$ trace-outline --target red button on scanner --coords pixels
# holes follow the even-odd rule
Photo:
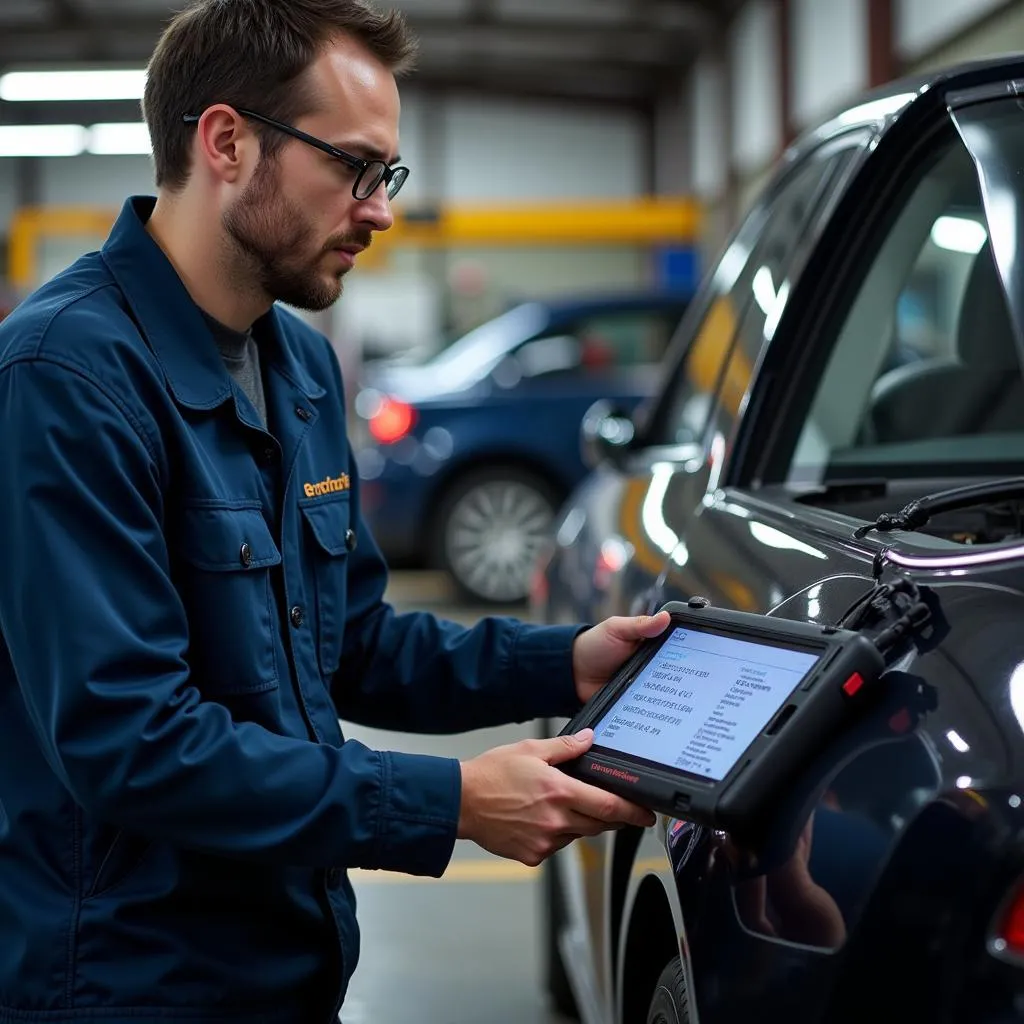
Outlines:
[[[858,672],[853,672],[842,685],[841,689],[847,697],[852,697],[863,687],[864,683],[862,676]]]

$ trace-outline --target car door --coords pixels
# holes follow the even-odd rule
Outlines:
[[[741,335],[733,356],[740,405],[733,409],[724,388],[711,421],[712,448],[722,452],[701,508],[683,504],[662,509],[689,556],[670,560],[656,597],[658,601],[703,592],[716,603],[831,624],[869,589],[893,542],[875,534],[857,538],[855,529],[912,498],[972,478],[1020,472],[1024,462],[1024,380],[1016,334],[992,246],[1020,236],[1005,212],[1008,189],[986,194],[977,173],[994,151],[981,128],[970,150],[958,133],[943,102],[936,100],[929,124],[887,133],[840,204],[819,247],[816,278],[796,283],[753,372],[748,372]],[[963,665],[927,652],[893,688],[894,704],[828,753],[834,763],[808,768],[792,786],[802,817],[780,821],[781,862],[746,876],[724,869],[703,886],[704,908],[688,922],[700,1018],[706,1024],[749,1020],[755,1011],[789,1021],[842,1019],[832,983],[851,1005],[859,1005],[856,986],[835,956],[869,913],[874,886],[909,819],[936,794],[959,786],[945,733],[914,729],[915,716],[930,712],[936,722],[970,719],[973,746],[989,752],[1002,748],[997,718],[985,708],[953,711],[965,694]],[[925,565],[937,550],[931,537],[901,535],[895,557]],[[1024,159],[1024,129],[1018,117],[1002,120],[998,130],[1020,136],[1003,150]],[[955,580],[938,583],[950,602],[961,600]]]
[[[786,166],[744,218],[685,313],[660,369],[660,387],[651,400],[640,405],[631,423],[623,423],[622,410],[612,410],[607,422],[596,422],[589,429],[604,442],[594,457],[595,468],[569,504],[556,533],[556,569],[546,601],[549,622],[595,621],[608,614],[637,611],[656,602],[666,558],[684,557],[677,535],[664,521],[666,507],[696,509],[703,496],[715,458],[708,417],[717,400],[735,408],[743,398],[737,360],[729,360],[739,330],[753,337],[759,317],[763,327],[777,286],[784,302],[790,260],[802,242],[805,247],[829,195],[838,188],[868,138],[862,130],[845,132],[811,149],[800,160]]]
[[[637,419],[637,438],[625,451],[606,460],[587,480],[560,524],[558,541],[563,604],[548,605],[550,619],[597,620],[608,614],[629,614],[657,604],[665,591],[666,563],[681,571],[690,557],[672,509],[698,509],[722,455],[709,428],[715,403],[736,410],[743,396],[731,357],[741,334],[746,340],[761,335],[796,266],[793,259],[816,233],[821,217],[868,140],[864,132],[845,132],[811,149],[785,169],[763,199],[752,209],[725,250],[681,324],[665,363],[666,377],[660,396]],[[598,837],[576,841],[557,861],[568,903],[571,960],[581,989],[601,993],[606,1006],[613,1005],[613,949],[615,934],[605,893],[613,840]],[[758,356],[747,341],[751,367]]]
[[[766,340],[770,339],[821,224],[869,139],[864,131],[851,131],[832,138],[791,164],[751,215],[719,261],[701,321],[691,338],[681,331],[679,364],[640,428],[640,437],[622,461],[623,490],[635,489],[636,499],[621,504],[617,531],[631,557],[624,560],[607,610],[631,613],[656,607],[665,597],[665,577],[683,571],[690,562],[689,544],[679,525],[698,515],[708,489],[714,489],[728,450],[724,422],[738,417]],[[727,566],[709,559],[693,563],[687,576],[690,592],[721,596],[735,608],[752,608],[753,596]]]

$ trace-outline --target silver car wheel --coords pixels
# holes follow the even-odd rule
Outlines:
[[[555,510],[547,497],[525,481],[496,479],[480,483],[466,490],[453,504],[445,526],[444,545],[447,564],[458,583],[472,594],[492,603],[510,603],[522,601],[528,594],[531,573],[542,546],[548,536]]]

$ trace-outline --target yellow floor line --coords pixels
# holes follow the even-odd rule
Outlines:
[[[362,869],[354,869],[348,872],[353,884],[382,884],[439,883],[523,882],[536,880],[539,876],[537,870],[513,861],[471,860],[454,860],[440,879],[391,872]]]
[[[633,873],[641,875],[652,873],[657,873],[671,870],[668,860],[666,856],[654,856],[650,857],[641,858],[634,862],[633,869]]]

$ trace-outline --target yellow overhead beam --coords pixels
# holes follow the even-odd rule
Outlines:
[[[446,206],[431,208],[397,208],[394,228],[376,240],[381,250],[393,245],[435,247],[474,246],[511,246],[682,245],[696,243],[700,227],[700,205],[688,198],[648,198],[635,200],[504,205]],[[10,226],[8,278],[15,289],[26,290],[36,285],[40,242],[47,237],[85,236],[104,239],[112,227],[117,211],[99,208],[35,207],[16,211]]]
[[[20,290],[28,289],[37,285],[38,246],[45,237],[64,237],[78,235],[102,239],[109,233],[116,215],[111,211],[100,208],[33,207],[16,210],[11,222],[8,249],[8,278],[14,288]]]
[[[662,199],[650,198],[618,202],[605,201],[507,205],[446,206],[431,210],[404,210],[398,216],[389,241],[430,246],[465,245],[561,245],[684,244],[696,241],[700,226],[699,204],[687,198]]]

